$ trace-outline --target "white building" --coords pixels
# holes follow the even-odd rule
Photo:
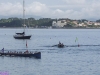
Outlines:
[[[79,23],[79,26],[85,26],[83,27],[87,26],[83,23]]]
[[[54,21],[52,22],[52,26],[55,27],[60,27],[58,28],[63,27],[64,27],[65,24],[66,26],[66,21],[64,20],[59,20],[61,21],[56,21],[58,22]]]
[[[94,23],[95,26],[100,26],[100,23]]]

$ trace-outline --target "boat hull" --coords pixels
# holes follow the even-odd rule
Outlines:
[[[16,39],[30,39],[31,37],[31,35],[26,36],[24,35],[21,36],[19,35],[20,36],[16,35],[13,37]]]
[[[58,48],[63,48],[65,46],[61,44],[60,46],[58,43]]]
[[[26,57],[34,57],[40,59],[41,59],[41,52],[36,52],[38,53],[30,54],[26,54],[22,53],[24,54],[12,53],[0,53],[0,56],[4,55],[7,56],[8,55],[9,56],[13,56]]]

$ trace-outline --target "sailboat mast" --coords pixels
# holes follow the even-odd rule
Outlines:
[[[24,7],[25,7],[24,3],[25,4],[24,0],[23,0],[23,19],[24,31],[25,33],[25,8]]]

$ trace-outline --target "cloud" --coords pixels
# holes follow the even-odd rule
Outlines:
[[[61,0],[66,3],[64,4],[61,3],[60,5],[51,5],[51,6],[44,3],[39,2],[35,1],[36,2],[31,2],[31,4],[29,4],[25,5],[26,15],[34,15],[43,17],[52,18],[66,18],[77,19],[81,19],[85,18],[83,19],[93,18],[97,19],[100,17],[97,15],[100,15],[100,7],[99,9],[100,5],[100,1],[91,0],[91,2],[84,0]],[[0,9],[0,15],[6,16],[11,15],[16,15],[14,16],[21,15],[22,15],[22,9],[23,11],[22,4],[18,2],[17,3],[13,3],[7,2],[9,3],[0,3],[0,7],[3,7],[1,8]]]
[[[33,2],[33,3],[27,6],[26,9],[26,11],[29,15],[30,13],[33,14],[38,15],[42,15],[49,11],[49,10],[46,5],[39,2]]]
[[[76,4],[74,5],[79,4],[85,4],[86,0],[63,0],[68,4]]]
[[[0,3],[0,8],[1,6],[0,11],[0,15],[6,16],[9,15],[21,14],[22,13],[21,9],[22,11],[22,5],[19,3],[14,4],[7,2],[9,3],[4,4],[6,3]]]
[[[23,5],[20,3],[13,3],[15,4],[11,3],[7,2],[9,3],[0,3],[0,7],[3,7],[1,8],[0,9],[0,15],[4,16],[13,15],[13,16],[16,15],[14,16],[21,15],[23,14]],[[26,15],[36,15],[40,16],[44,15],[45,17],[45,14],[50,13],[50,10],[46,5],[39,2],[32,2],[32,3],[27,5],[27,7],[25,4],[25,11]]]

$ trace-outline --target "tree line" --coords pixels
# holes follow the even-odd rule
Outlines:
[[[46,26],[52,26],[52,21],[55,19],[47,18],[41,18],[37,20],[33,18],[27,18],[29,19],[25,19],[25,25],[26,25],[30,27],[34,27],[39,26],[37,27]],[[1,19],[0,22],[0,27],[23,27],[24,21],[22,18],[9,18],[7,19]]]

